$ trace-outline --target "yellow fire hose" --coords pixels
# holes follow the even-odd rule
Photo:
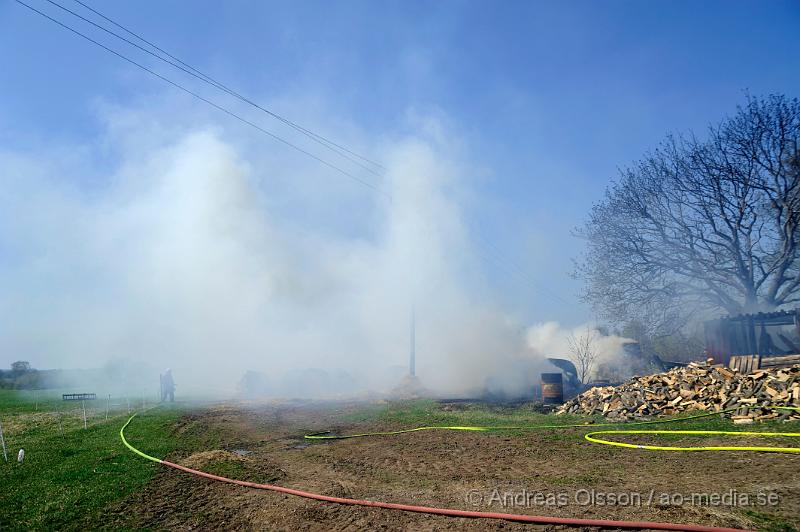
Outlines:
[[[404,504],[371,500],[354,499],[330,496],[276,485],[237,480],[197,470],[148,455],[132,446],[125,437],[124,431],[137,414],[133,414],[120,430],[120,436],[125,446],[142,458],[200,477],[246,487],[272,491],[305,498],[332,503],[456,517],[497,519],[529,523],[577,526],[608,527],[631,529],[650,529],[701,532],[746,532],[739,529],[725,528],[688,524],[561,517],[475,511]],[[729,451],[800,452],[800,448],[735,446],[729,447],[681,447],[638,445],[605,440],[592,437],[603,434],[622,434],[725,435],[771,437],[800,437],[800,433],[711,431],[695,430],[674,431],[646,430],[606,430],[587,433],[584,437],[591,442],[630,448],[665,451]],[[335,440],[373,436],[389,436],[426,430],[499,431],[601,427],[619,425],[615,423],[604,423],[595,425],[579,424],[524,426],[426,426],[395,431],[340,435],[309,434],[304,437],[310,440]],[[627,425],[643,425],[679,422],[733,412],[736,408],[675,419],[635,422]],[[774,410],[800,410],[798,407],[767,407]]]
[[[800,432],[763,432],[696,430],[634,430],[606,430],[589,432],[583,436],[589,442],[620,447],[658,451],[744,451],[800,453],[800,447],[734,446],[706,446],[684,447],[633,444],[608,440],[596,437],[602,435],[656,435],[715,436],[757,437],[800,437]],[[673,419],[620,423],[531,425],[523,426],[424,426],[394,431],[364,433],[344,435],[331,435],[327,433],[316,433],[303,436],[308,440],[335,440],[381,436],[391,436],[414,432],[430,430],[487,431],[532,430],[608,427],[619,427],[620,425],[635,426],[681,422],[730,413],[739,408],[730,409]],[[800,411],[800,407],[756,407],[773,410],[791,410]]]

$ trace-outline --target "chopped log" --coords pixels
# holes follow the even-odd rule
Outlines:
[[[766,368],[747,374],[707,363],[694,363],[659,374],[633,378],[618,387],[591,388],[560,407],[556,413],[597,414],[616,419],[630,419],[674,414],[693,411],[718,411],[738,408],[733,421],[741,423],[774,419],[784,420],[800,419],[800,411],[783,410],[778,412],[767,407],[776,406],[800,406],[800,364],[784,368]]]

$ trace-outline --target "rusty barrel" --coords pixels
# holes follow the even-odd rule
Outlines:
[[[541,373],[541,381],[542,399],[545,404],[563,404],[563,382],[561,373]]]

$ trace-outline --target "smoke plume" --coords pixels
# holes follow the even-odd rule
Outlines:
[[[482,388],[493,375],[514,374],[518,361],[531,361],[535,353],[526,345],[521,325],[492,304],[463,217],[469,182],[462,176],[458,153],[442,124],[428,118],[409,134],[371,146],[388,169],[384,178],[373,180],[392,200],[283,153],[281,147],[253,149],[253,141],[222,129],[199,125],[167,127],[147,117],[132,120],[130,110],[109,112],[107,135],[88,146],[54,146],[36,157],[18,152],[0,153],[0,280],[4,292],[0,302],[0,349],[8,360],[24,359],[41,368],[81,368],[114,367],[171,368],[181,393],[230,393],[249,370],[271,395],[333,396],[385,389],[396,383],[408,366],[410,309],[417,313],[417,372],[429,388],[453,393]]]

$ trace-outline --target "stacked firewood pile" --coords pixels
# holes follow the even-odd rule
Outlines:
[[[566,413],[588,415],[601,414],[609,418],[621,420],[702,411],[716,411],[736,409],[731,415],[735,423],[743,424],[772,419],[800,419],[800,410],[770,410],[767,406],[789,406],[800,407],[800,364],[789,367],[765,369],[746,374],[718,365],[712,365],[710,360],[705,363],[690,363],[687,367],[675,368],[665,373],[633,378],[620,386],[596,387],[588,390],[559,407],[557,414]]]

